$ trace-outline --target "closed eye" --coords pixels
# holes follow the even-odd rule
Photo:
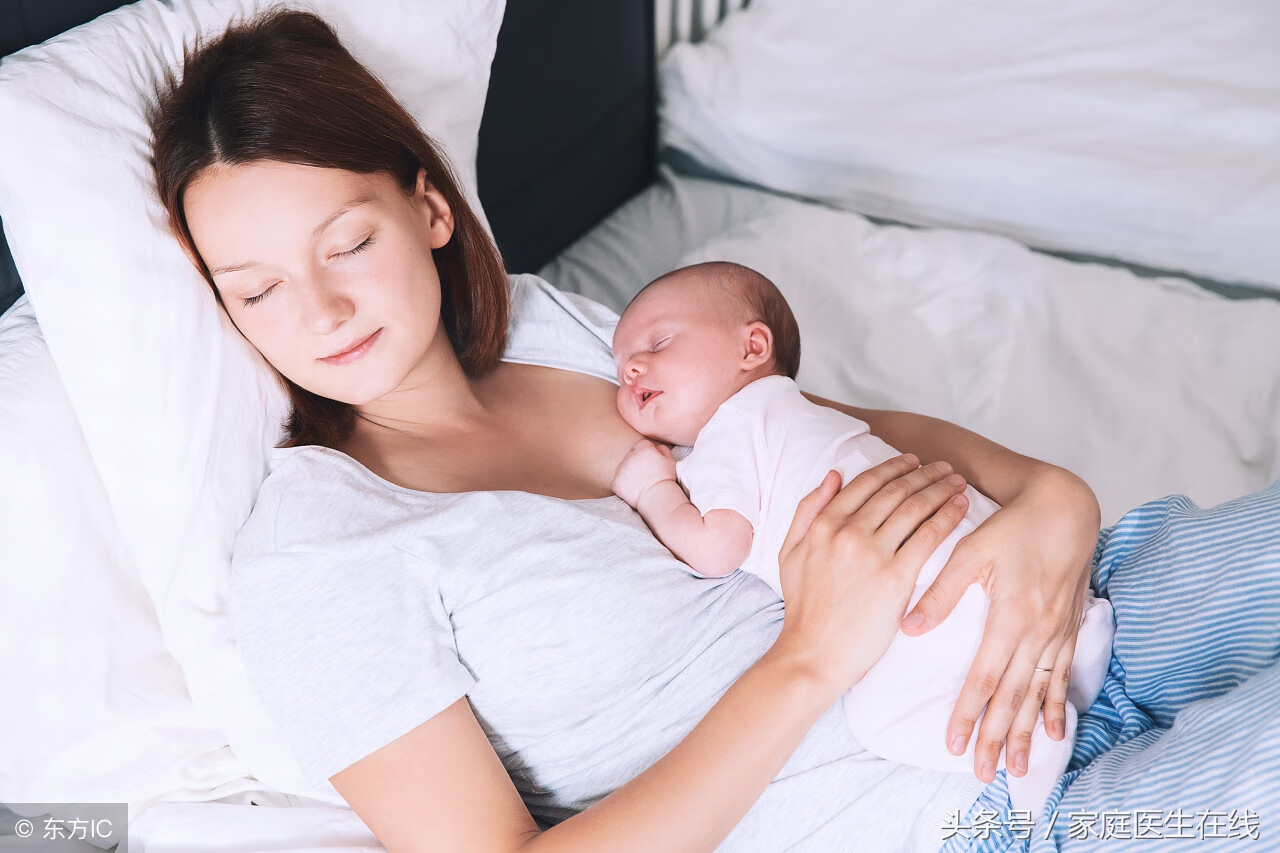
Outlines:
[[[346,251],[337,253],[340,256],[351,256],[363,251],[372,245],[373,241],[373,236],[371,235],[351,249]]]
[[[672,337],[669,336],[655,343],[650,349],[650,352],[657,352],[663,349],[670,341]]]
[[[256,296],[245,298],[242,301],[246,307],[253,305],[260,301],[268,294],[275,289],[279,282],[277,282],[266,289]]]

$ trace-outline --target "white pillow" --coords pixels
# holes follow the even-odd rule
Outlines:
[[[120,541],[154,606],[166,647],[181,667],[193,700],[230,734],[232,745],[262,779],[284,790],[308,793],[289,756],[265,719],[244,677],[225,610],[225,582],[233,537],[250,510],[266,468],[266,451],[279,439],[287,402],[262,360],[219,311],[210,291],[171,236],[153,187],[145,109],[165,68],[179,69],[183,45],[271,2],[267,0],[143,0],[0,62],[0,163],[0,212],[17,265],[119,526]],[[353,53],[375,72],[451,155],[477,212],[474,158],[490,68],[504,6],[503,0],[367,0],[361,3],[323,0],[308,5],[333,25]]]
[[[952,226],[1000,232],[1036,247],[1100,256],[1217,279],[1280,288],[1280,250],[1275,223],[1280,206],[1280,65],[1276,52],[1280,10],[1274,0],[1079,0],[1069,3],[931,0],[758,0],[728,18],[702,45],[678,45],[667,54],[661,75],[663,140],[715,172],[860,212],[914,224]]]
[[[155,613],[116,526],[107,497],[28,302],[23,297],[0,320],[0,499],[0,670],[6,683],[0,710],[0,802],[108,801],[141,803],[178,788],[222,786],[245,774],[225,748],[226,738],[210,726],[189,700],[180,670],[164,647]]]
[[[800,386],[823,396],[864,406],[917,412],[955,422],[1016,451],[1055,463],[1082,475],[1099,497],[1104,525],[1143,502],[1172,493],[1186,493],[1205,507],[1264,488],[1280,476],[1280,364],[1274,356],[1280,335],[1280,303],[1273,299],[1229,300],[1180,279],[1141,279],[1127,270],[1045,256],[1000,236],[951,230],[874,225],[860,215],[787,199],[762,201],[757,215],[730,227],[683,257],[680,264],[729,259],[756,268],[776,282],[796,314],[803,340]]]

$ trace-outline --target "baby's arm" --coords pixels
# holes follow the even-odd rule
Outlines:
[[[701,574],[715,576],[727,574],[740,566],[745,560],[752,545],[753,531],[751,523],[736,511],[725,509],[710,510],[704,517],[689,500],[676,480],[675,462],[669,449],[642,439],[636,443],[619,464],[613,483],[615,493],[638,511],[655,535],[674,555]]]

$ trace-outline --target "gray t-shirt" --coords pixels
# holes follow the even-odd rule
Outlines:
[[[782,604],[768,586],[744,572],[705,579],[670,555],[628,505],[616,498],[568,501],[517,491],[440,494],[410,490],[383,480],[338,450],[312,446],[276,451],[255,507],[234,548],[230,602],[237,638],[253,683],[302,765],[315,778],[327,778],[417,726],[464,695],[531,812],[544,824],[557,822],[591,805],[654,763],[692,729],[729,686],[773,643],[782,623]],[[971,778],[896,765],[870,755],[852,738],[837,703],[817,724],[721,850],[937,850],[945,814],[969,806],[982,785]],[[614,378],[609,345],[616,316],[594,302],[559,292],[532,275],[513,278],[513,321],[506,358]]]

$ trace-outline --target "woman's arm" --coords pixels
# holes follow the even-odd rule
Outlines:
[[[863,420],[885,441],[926,461],[946,459],[977,488],[1001,504],[1003,508],[958,544],[945,568],[903,622],[902,631],[915,636],[932,629],[947,616],[971,583],[979,581],[992,601],[981,645],[948,726],[947,741],[953,753],[962,753],[985,707],[975,752],[975,774],[986,780],[993,780],[1000,751],[1008,741],[1008,765],[1013,776],[1024,775],[1037,714],[1043,704],[1046,729],[1055,740],[1064,737],[1066,690],[1101,516],[1095,495],[1085,482],[1064,469],[1018,454],[966,429],[938,419],[908,413],[859,409],[807,394],[811,400]],[[1053,669],[1048,679],[1036,672],[1037,667]]]
[[[1070,475],[1062,469],[1012,451],[978,434],[944,420],[906,412],[857,408],[806,393],[806,397],[813,402],[842,412],[867,423],[874,434],[902,452],[915,454],[923,464],[945,459],[978,490],[1002,505],[1012,502],[1037,476],[1053,470]]]
[[[595,806],[544,833],[540,833],[465,699],[373,754],[333,777],[333,784],[389,851],[473,851],[477,853],[520,851],[596,851],[713,850],[740,820],[816,721],[838,695],[782,654],[770,652],[743,675],[685,740],[651,768]]]
[[[732,686],[702,720],[674,749],[644,772],[589,809],[540,834],[465,700],[461,700],[405,735],[332,777],[335,787],[390,851],[467,850],[479,853],[525,851],[710,851],[719,845],[769,784],[818,717],[879,658],[893,637],[922,564],[964,515],[963,484],[943,479],[951,468],[943,464],[919,469],[913,457],[899,457],[860,475],[838,494],[839,478],[832,474],[802,503],[782,551],[782,581],[789,600],[782,631],[774,646]]]

